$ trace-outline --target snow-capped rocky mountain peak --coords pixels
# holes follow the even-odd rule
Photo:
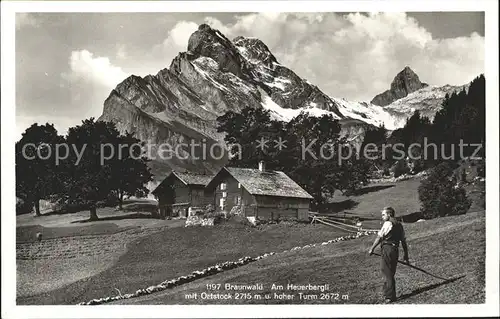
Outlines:
[[[417,74],[408,66],[407,66],[396,75],[390,85],[390,89],[374,97],[370,103],[382,106],[390,104],[396,100],[404,97],[411,93],[421,89],[429,85],[426,83],[422,83],[419,78]]]
[[[401,127],[414,109],[424,109],[430,113],[435,112],[445,93],[460,87],[427,87],[409,67],[398,73],[390,85],[391,89],[374,98],[375,103],[353,102],[328,96],[317,86],[302,78],[278,61],[266,44],[257,38],[236,37],[232,42],[220,32],[203,23],[189,38],[186,52],[180,52],[172,61],[169,67],[161,70],[155,75],[149,75],[144,78],[132,75],[119,84],[110,94],[104,103],[103,113],[99,120],[115,121],[119,130],[133,132],[139,139],[158,144],[167,143],[173,147],[187,141],[213,143],[223,143],[224,136],[216,130],[216,118],[228,111],[238,112],[247,107],[268,109],[275,119],[288,121],[304,111],[314,116],[330,114],[341,123],[343,133],[358,139],[362,137],[367,127],[383,125],[390,130]],[[187,158],[155,161],[156,174],[162,176],[166,171],[174,169],[186,169],[194,171],[214,171],[224,164],[226,159],[215,161]]]

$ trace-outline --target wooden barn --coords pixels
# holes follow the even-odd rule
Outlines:
[[[189,208],[194,207],[203,207],[213,202],[214,194],[206,191],[205,187],[214,175],[209,175],[186,172],[180,172],[172,171],[152,192],[158,201],[159,207],[159,213],[161,218],[170,217],[187,217],[189,214]]]
[[[226,167],[221,169],[209,183],[206,188],[207,193],[214,194],[214,205],[216,211],[235,212],[247,217],[258,217],[262,219],[276,219],[280,217],[294,217],[300,220],[308,220],[308,213],[312,196],[309,194],[283,172],[266,170],[264,162],[259,162],[259,169]]]

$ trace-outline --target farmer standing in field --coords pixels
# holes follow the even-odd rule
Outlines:
[[[383,288],[385,303],[396,301],[395,273],[399,255],[399,244],[401,241],[404,252],[404,256],[403,258],[406,263],[409,263],[407,243],[406,242],[405,233],[402,224],[395,219],[395,210],[391,207],[385,207],[380,214],[384,222],[382,227],[378,233],[377,237],[369,251],[369,254],[372,255],[374,250],[380,242],[381,246],[381,266],[383,275],[385,280]]]

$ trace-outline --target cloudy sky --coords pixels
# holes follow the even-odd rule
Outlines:
[[[422,80],[432,85],[465,84],[484,71],[484,14],[479,12],[463,13],[438,12],[434,13],[351,13],[347,14],[323,13],[72,13],[16,13],[16,123],[18,136],[33,122],[55,124],[60,133],[65,133],[68,127],[80,123],[83,118],[101,116],[103,103],[113,88],[130,74],[140,75],[155,74],[161,69],[169,66],[173,57],[186,50],[188,38],[201,23],[208,23],[231,39],[239,35],[257,37],[266,43],[280,63],[284,64],[331,96],[360,101],[369,101],[377,94],[387,89],[394,76],[408,64]]]

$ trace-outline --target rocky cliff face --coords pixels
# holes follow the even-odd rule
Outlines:
[[[238,112],[247,107],[268,109],[274,118],[287,121],[303,111],[315,116],[330,114],[342,124],[342,134],[351,136],[353,140],[361,140],[367,127],[384,124],[389,130],[401,127],[405,118],[404,112],[389,104],[408,95],[426,86],[411,69],[406,68],[396,76],[389,90],[374,98],[373,103],[353,102],[329,97],[316,86],[301,78],[291,70],[280,63],[263,42],[254,38],[238,37],[231,41],[218,31],[206,25],[200,25],[197,31],[192,34],[188,42],[187,51],[179,53],[168,68],[160,70],[157,74],[144,77],[130,76],[117,86],[105,101],[101,120],[114,121],[121,132],[133,132],[140,139],[156,146],[163,144],[178,152],[176,156],[166,158],[161,156],[154,147],[150,153],[152,170],[157,179],[161,179],[171,170],[209,171],[214,172],[227,162],[227,154],[214,158],[206,154],[211,147],[224,146],[223,135],[216,131],[216,118],[228,111]],[[412,99],[417,102],[418,97]]]
[[[454,92],[458,92],[465,88],[466,90],[470,84],[459,86],[453,86],[449,85],[441,86],[427,86],[424,88],[409,94],[403,98],[399,99],[384,107],[386,111],[394,116],[392,117],[406,120],[410,116],[417,110],[420,111],[420,114],[427,117],[432,121],[438,110],[442,109],[442,103],[447,93],[449,96]],[[400,126],[404,125],[404,121],[403,123],[396,126]]]
[[[154,145],[166,144],[171,149],[178,149],[181,156],[166,159],[154,152],[149,154],[153,159],[153,166],[162,171],[153,173],[163,176],[166,169],[205,171],[215,171],[228,160],[226,155],[221,159],[204,159],[190,153],[191,145],[202,143],[210,147],[217,143],[223,144],[223,134],[216,132],[216,118],[229,110],[237,112],[247,107],[264,107],[266,97],[281,107],[294,109],[316,107],[332,112],[338,118],[344,117],[338,110],[334,100],[284,66],[280,65],[265,44],[258,39],[238,37],[232,42],[218,31],[202,24],[197,31],[192,34],[188,42],[188,50],[179,54],[173,60],[169,68],[162,69],[155,75],[149,75],[144,78],[132,75],[119,84],[110,94],[104,103],[103,113],[99,120],[114,121],[121,132],[134,132],[138,138]]]
[[[411,68],[407,66],[400,72],[396,76],[392,81],[390,89],[374,97],[371,102],[373,104],[383,106],[390,104],[396,100],[405,97],[409,94],[428,86],[426,83],[422,83],[417,75]]]

